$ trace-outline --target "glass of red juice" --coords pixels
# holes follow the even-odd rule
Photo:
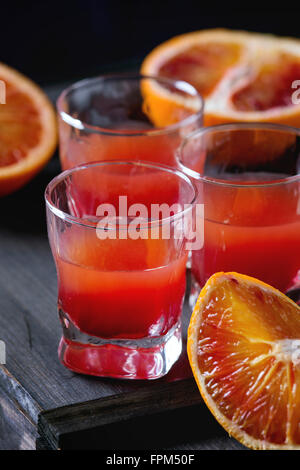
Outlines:
[[[126,75],[117,75],[113,76],[104,76],[83,80],[72,85],[62,93],[57,102],[59,125],[61,163],[64,170],[87,162],[107,160],[143,160],[174,166],[175,162],[175,152],[181,144],[184,137],[193,131],[201,127],[203,114],[203,101],[201,97],[193,86],[183,81],[164,78]]]
[[[154,379],[166,375],[181,353],[181,315],[186,285],[186,264],[188,252],[188,243],[192,241],[197,192],[196,187],[187,175],[178,170],[165,166],[142,162],[111,161],[87,164],[65,171],[50,182],[45,192],[49,240],[57,269],[58,281],[58,309],[63,331],[59,349],[59,358],[64,365],[73,371],[92,375],[136,379]]]
[[[193,303],[199,290],[213,273],[220,271],[234,271],[255,277],[291,295],[298,282],[298,272],[300,265],[300,130],[281,125],[248,123],[244,124],[231,124],[205,128],[192,134],[184,141],[178,155],[182,168],[197,181],[200,202],[204,203],[204,240],[203,249],[192,251],[192,264],[193,284],[191,303]]]

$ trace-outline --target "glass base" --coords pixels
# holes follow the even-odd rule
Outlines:
[[[96,337],[92,337],[82,332],[72,323],[67,315],[60,308],[59,312],[63,327],[63,331],[64,335],[61,339],[58,352],[59,358],[63,365],[75,372],[96,376],[130,379],[157,379],[167,374],[180,355],[182,350],[182,344],[181,325],[180,321],[170,329],[166,335],[159,337],[152,337],[137,339],[104,339]]]

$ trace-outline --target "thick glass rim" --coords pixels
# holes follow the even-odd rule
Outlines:
[[[191,140],[215,132],[222,132],[240,130],[251,130],[258,129],[267,131],[271,130],[295,134],[296,136],[300,136],[300,129],[290,126],[280,124],[255,122],[249,123],[242,123],[225,124],[221,124],[213,126],[209,126],[198,129],[194,131],[184,138],[179,148],[176,153],[176,160],[179,166],[179,168],[191,178],[213,185],[236,188],[263,187],[267,187],[288,184],[300,181],[300,174],[285,177],[263,182],[261,183],[257,182],[245,181],[243,184],[232,181],[228,182],[224,180],[212,177],[200,175],[197,171],[193,170],[183,163],[182,157],[185,146],[189,144]]]
[[[78,81],[63,90],[56,102],[57,110],[60,118],[67,124],[76,129],[105,135],[122,136],[141,136],[167,134],[175,131],[181,128],[192,124],[203,117],[204,105],[204,100],[193,85],[182,80],[172,79],[153,75],[131,74],[112,74],[108,75],[101,75],[96,77],[88,78]],[[117,130],[92,125],[85,122],[72,116],[63,110],[63,104],[70,93],[86,86],[92,84],[102,81],[121,80],[147,80],[147,79],[177,88],[179,91],[187,93],[199,99],[200,107],[198,111],[192,112],[192,114],[176,123],[165,127],[159,127],[143,131]]]
[[[60,209],[52,202],[51,197],[53,192],[57,186],[59,184],[69,176],[77,172],[95,167],[121,165],[141,167],[153,169],[167,172],[177,176],[186,182],[193,191],[193,196],[191,201],[184,203],[189,206],[171,216],[161,219],[162,220],[148,218],[141,224],[143,229],[155,226],[160,226],[166,223],[171,223],[181,218],[195,206],[198,196],[198,191],[197,187],[187,174],[180,170],[162,164],[158,165],[144,161],[108,160],[83,164],[66,170],[55,177],[47,184],[44,195],[46,203],[46,207],[56,216],[65,221],[93,229],[98,229],[97,225],[102,219],[102,217],[94,216],[96,222],[87,222],[86,219],[69,214]],[[130,223],[121,222],[116,221],[116,226],[126,229],[130,226]]]

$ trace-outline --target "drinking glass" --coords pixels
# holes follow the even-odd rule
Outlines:
[[[56,265],[58,278],[58,309],[63,331],[59,349],[59,356],[62,363],[71,370],[92,375],[139,379],[154,379],[166,374],[179,357],[181,350],[181,315],[186,283],[186,263],[189,243],[193,243],[194,225],[194,214],[197,198],[197,189],[187,175],[170,167],[143,162],[110,161],[86,164],[67,170],[52,180],[45,191],[49,240]]]
[[[201,127],[203,114],[203,100],[193,86],[183,81],[155,77],[118,75],[120,76],[102,76],[95,78],[83,80],[71,86],[62,93],[57,102],[60,142],[60,157],[63,170],[88,162],[107,160],[142,160],[174,166],[175,161],[175,151],[179,146],[186,135]]]
[[[300,266],[300,129],[273,124],[236,124],[220,125],[199,130],[186,138],[178,154],[180,165],[197,183],[200,201],[204,204],[204,248],[192,251],[192,264],[193,284],[191,303],[193,303],[199,290],[213,273],[220,271],[234,271],[255,277],[291,295],[299,282],[298,273]]]

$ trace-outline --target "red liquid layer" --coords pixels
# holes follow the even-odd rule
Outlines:
[[[193,274],[201,287],[213,273],[221,271],[227,272],[232,271],[253,276],[275,287],[284,292],[290,287],[300,267],[300,222],[291,223],[277,226],[257,227],[248,227],[228,226],[207,221],[205,221],[205,244],[203,250],[192,252],[192,258]]]
[[[169,241],[161,240],[99,240],[96,236],[95,230],[74,226],[60,236],[59,255],[56,259],[59,283],[59,309],[67,319],[63,321],[68,329],[70,319],[78,332],[71,341],[67,336],[61,340],[59,355],[63,364],[74,371],[93,375],[141,379],[157,378],[165,374],[177,359],[181,350],[181,330],[177,328],[174,332],[174,338],[172,331],[179,323],[185,291],[185,275],[187,255],[184,250],[178,259],[174,259],[174,247],[168,246]],[[95,337],[108,340],[107,344],[94,346]],[[82,332],[88,335],[92,344],[84,344],[81,339]],[[118,343],[114,342],[123,339],[129,340],[131,345]],[[145,338],[154,338],[154,344],[150,343],[144,344]]]
[[[56,260],[59,276],[59,300],[60,306],[78,328],[89,335],[104,338],[138,338],[164,335],[172,326],[176,324],[180,316],[185,289],[185,273],[186,256],[174,261],[167,266],[142,271],[110,271],[98,270],[75,265],[60,259]]]
[[[234,271],[255,277],[275,287],[284,292],[291,286],[300,266],[300,218],[297,211],[299,189],[296,182],[271,187],[225,188],[211,185],[205,189],[205,212],[204,249],[192,252],[192,271],[201,287],[213,273],[221,271]]]

